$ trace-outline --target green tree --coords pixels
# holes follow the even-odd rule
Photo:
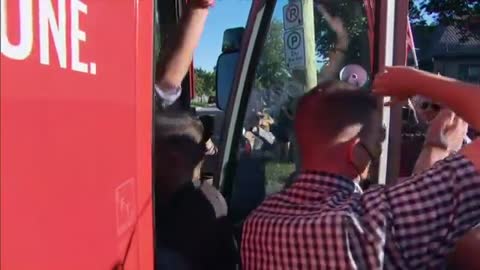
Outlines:
[[[257,67],[256,72],[257,73],[255,87],[259,89],[271,89],[276,86],[281,85],[285,80],[289,78],[289,74],[287,70],[284,51],[283,30],[283,23],[280,21],[275,19],[271,22],[268,34],[267,35],[262,53],[262,56]]]
[[[468,22],[468,18],[474,16],[480,16],[480,1],[476,0],[444,0],[440,1],[436,0],[418,0],[416,1],[422,9],[438,23],[451,25],[458,24],[463,25]]]
[[[215,76],[214,72],[205,70],[200,68],[196,68],[195,71],[195,91],[198,97],[199,96],[205,95],[207,96],[211,96],[215,95]]]
[[[460,30],[464,41],[471,37],[480,38],[480,33],[472,31],[469,28],[470,20],[479,18],[480,14],[480,1],[476,0],[441,0],[443,1],[435,0],[415,0],[416,4],[424,14],[432,19],[434,25],[454,25]]]
[[[346,61],[348,63],[353,63],[360,64],[367,68],[369,65],[369,52],[368,29],[368,20],[363,5],[361,1],[330,1],[324,5],[328,12],[333,16],[340,17],[343,21],[345,27],[349,34],[350,44]],[[325,62],[329,60],[328,57],[329,52],[334,49],[336,41],[336,33],[330,29],[330,27],[324,18],[317,14],[315,17],[315,34],[317,58],[319,62]]]
[[[409,15],[410,23],[415,26],[424,26],[428,25],[428,24],[424,15],[424,13],[421,8],[420,3],[419,1],[409,0]]]

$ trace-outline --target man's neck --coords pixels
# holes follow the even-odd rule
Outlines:
[[[353,167],[353,165],[348,163],[345,158],[338,157],[338,155],[333,154],[331,155],[318,155],[310,157],[306,157],[302,158],[301,171],[318,171],[330,173],[346,177],[353,180],[358,178],[358,174]]]

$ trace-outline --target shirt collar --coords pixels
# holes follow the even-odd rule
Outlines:
[[[316,189],[317,188],[322,191],[335,191],[340,190],[345,191],[351,193],[362,193],[363,191],[359,184],[358,180],[353,180],[343,176],[331,173],[319,171],[304,171],[299,174],[298,181],[300,183],[306,183]]]

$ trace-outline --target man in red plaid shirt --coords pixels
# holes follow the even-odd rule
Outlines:
[[[404,99],[417,94],[429,97],[444,104],[457,113],[458,117],[447,111],[441,113],[436,120],[437,136],[427,137],[423,152],[433,160],[445,157],[430,169],[390,186],[372,188],[364,192],[358,184],[368,176],[369,166],[381,155],[381,144],[384,134],[375,97],[360,91],[338,91],[330,93],[315,90],[303,97],[299,105],[295,122],[295,128],[301,155],[302,170],[294,184],[286,190],[270,197],[248,217],[244,225],[242,237],[242,262],[244,270],[285,269],[441,269],[446,265],[446,259],[459,238],[480,222],[480,141],[476,141],[454,154],[448,142],[466,132],[467,122],[474,128],[480,128],[480,114],[477,107],[480,102],[480,90],[475,86],[404,67],[394,67],[377,76],[374,86],[374,93]]]

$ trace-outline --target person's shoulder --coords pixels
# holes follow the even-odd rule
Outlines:
[[[210,204],[212,207],[217,218],[225,216],[228,214],[228,210],[227,204],[224,197],[223,196],[216,188],[211,185],[207,183],[202,183],[198,189],[200,190],[204,197]]]
[[[198,186],[195,186],[192,182],[186,186],[181,190],[177,192],[175,197],[174,202],[171,207],[174,207],[177,211],[175,212],[185,214],[187,213],[192,216],[205,215],[207,212],[209,216],[211,211],[210,203],[205,197],[203,193]]]

